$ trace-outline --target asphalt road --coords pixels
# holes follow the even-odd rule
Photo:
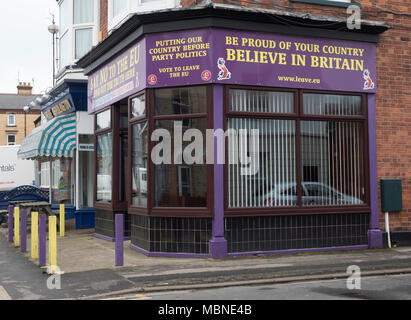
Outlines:
[[[25,256],[19,252],[19,249],[8,243],[6,239],[0,235],[0,300],[8,300],[12,299],[23,300],[56,299],[76,299],[85,296],[93,295],[111,291],[130,289],[135,286],[112,270],[98,270],[86,272],[81,272],[61,275],[60,282],[60,289],[57,289],[57,283],[55,278],[50,280],[50,275],[33,263]],[[48,281],[53,285],[48,286]]]
[[[411,274],[403,275],[364,277],[361,278],[360,289],[347,289],[347,280],[334,280],[305,282],[270,285],[230,287],[217,289],[178,291],[147,294],[130,295],[121,297],[117,297],[117,299],[137,300],[145,300],[149,299],[156,300],[393,300],[411,300]]]

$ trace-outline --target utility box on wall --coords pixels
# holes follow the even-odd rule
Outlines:
[[[397,212],[402,210],[402,187],[400,179],[380,179],[381,189],[381,206],[382,212]]]

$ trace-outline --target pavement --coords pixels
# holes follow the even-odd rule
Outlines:
[[[254,285],[348,278],[347,267],[351,265],[359,266],[362,276],[405,274],[411,273],[411,247],[384,249],[307,253],[288,255],[273,255],[243,258],[235,258],[215,260],[208,258],[182,258],[148,257],[131,249],[129,241],[124,243],[124,267],[114,267],[114,243],[93,237],[94,229],[76,230],[70,221],[66,227],[66,237],[58,237],[58,265],[62,273],[60,290],[51,290],[46,286],[50,276],[34,261],[30,260],[30,252],[23,253],[11,243],[7,243],[7,228],[0,228],[0,299],[94,299],[102,299],[125,294],[155,292],[174,290],[199,289]],[[28,252],[30,249],[30,237],[27,243]]]

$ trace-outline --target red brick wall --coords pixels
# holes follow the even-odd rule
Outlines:
[[[377,145],[378,178],[401,178],[403,189],[403,212],[390,214],[390,222],[392,230],[411,230],[411,7],[408,0],[359,0],[362,6],[361,11],[362,19],[382,21],[393,27],[381,35],[377,48],[377,79],[378,91],[376,98]],[[332,6],[313,5],[291,2],[287,0],[214,0],[215,2],[234,5],[308,13],[336,16],[347,17],[346,9]],[[202,0],[182,0],[183,6],[189,6],[196,2],[201,4]],[[384,220],[383,215],[380,211],[380,227],[384,229]]]

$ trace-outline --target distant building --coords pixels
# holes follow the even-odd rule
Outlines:
[[[16,145],[21,144],[21,141],[35,128],[34,121],[40,114],[40,108],[33,108],[26,113],[23,108],[36,98],[37,95],[32,94],[32,86],[28,83],[20,82],[17,88],[17,94],[5,93],[0,93],[0,145]]]

